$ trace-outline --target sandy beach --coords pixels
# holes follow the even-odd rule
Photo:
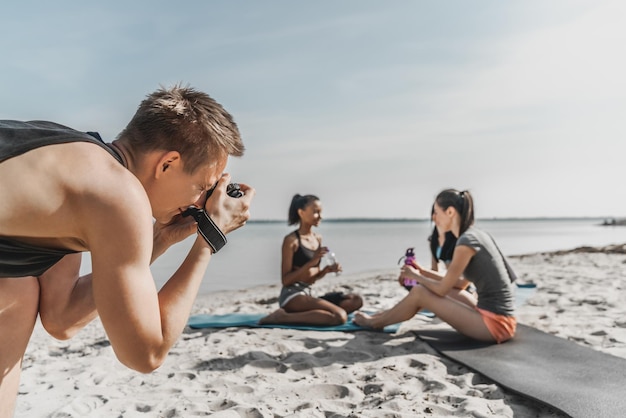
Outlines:
[[[228,417],[418,417],[466,416],[487,417],[558,417],[562,415],[540,404],[511,393],[478,374],[440,356],[430,346],[418,339],[412,331],[426,327],[436,328],[446,326],[438,320],[419,315],[403,324],[395,335],[374,331],[342,332],[302,331],[287,329],[241,328],[186,330],[160,369],[146,376],[129,370],[117,362],[100,322],[96,320],[68,342],[52,339],[38,324],[26,354],[15,416],[32,418],[45,417],[188,417],[205,416]],[[622,300],[626,286],[626,244],[601,248],[591,248],[509,257],[520,281],[537,283],[537,292],[518,311],[518,321],[599,351],[626,358],[626,307]],[[396,269],[357,275],[328,276],[314,287],[316,292],[338,289],[354,291],[364,295],[366,310],[378,310],[392,306],[407,292],[396,284]],[[275,310],[279,289],[277,285],[203,295],[197,299],[192,313],[269,312]]]

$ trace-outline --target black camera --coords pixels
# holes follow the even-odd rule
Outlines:
[[[213,221],[203,209],[193,206],[189,206],[182,214],[183,217],[192,216],[196,221],[198,225],[198,232],[207,242],[211,246],[214,254],[225,245],[227,241],[226,238]],[[226,190],[228,195],[234,198],[239,198],[244,195],[238,183],[232,183],[228,185]],[[207,192],[207,198],[213,193],[214,187]]]
[[[227,187],[226,191],[229,196],[235,198],[241,198],[244,194],[241,189],[238,183],[230,183]],[[198,208],[194,206],[191,206],[185,210],[182,214],[184,216],[194,216],[195,219],[199,214],[199,212],[203,212],[203,209]],[[207,199],[213,193],[214,187],[213,189],[208,190],[207,195]]]
[[[234,198],[239,198],[243,196],[244,194],[241,190],[241,189],[238,183],[229,183],[226,190],[228,195]],[[207,197],[212,193],[212,189],[210,193],[208,193]]]

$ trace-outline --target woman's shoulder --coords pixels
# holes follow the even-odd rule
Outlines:
[[[292,246],[297,246],[298,244],[298,238],[297,231],[293,231],[284,236],[283,241],[283,245]]]
[[[283,239],[283,241],[291,241],[296,240],[298,239],[297,230],[296,231],[292,231],[285,235]]]
[[[475,227],[471,225],[466,231],[461,234],[457,240],[457,244],[463,245],[463,244],[467,245],[469,243],[474,243],[481,240],[482,231]]]

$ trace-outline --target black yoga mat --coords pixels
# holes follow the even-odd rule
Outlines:
[[[621,358],[594,350],[524,325],[519,323],[515,338],[499,345],[482,343],[463,336],[452,329],[415,331],[419,338],[426,342],[441,354],[479,373],[513,392],[535,400],[559,410],[573,417],[619,417],[626,416],[626,359]]]

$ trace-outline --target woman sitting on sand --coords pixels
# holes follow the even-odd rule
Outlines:
[[[282,288],[279,299],[279,309],[260,321],[262,323],[290,323],[318,325],[338,325],[346,322],[348,314],[362,307],[362,298],[358,295],[339,292],[328,293],[320,297],[314,297],[311,293],[311,285],[324,277],[328,273],[341,271],[341,266],[336,263],[319,268],[321,260],[328,252],[328,248],[322,245],[322,236],[312,231],[313,226],[318,226],[322,218],[322,206],[319,198],[313,195],[303,195],[296,194],[293,198],[289,209],[288,220],[289,225],[299,224],[298,229],[285,236],[282,245]]]
[[[419,285],[413,287],[407,296],[391,309],[372,315],[356,312],[354,322],[358,325],[375,328],[380,328],[410,319],[422,308],[430,310],[461,333],[474,339],[500,343],[513,337],[516,329],[516,320],[514,316],[514,296],[511,279],[507,270],[506,263],[495,242],[489,234],[473,226],[474,220],[473,200],[470,192],[447,189],[438,194],[434,204],[434,221],[438,230],[442,233],[451,231],[457,239],[453,257],[444,276],[422,266],[416,263],[412,266],[402,266],[401,276],[415,279]],[[455,287],[464,277],[476,286],[477,298],[467,291]]]

